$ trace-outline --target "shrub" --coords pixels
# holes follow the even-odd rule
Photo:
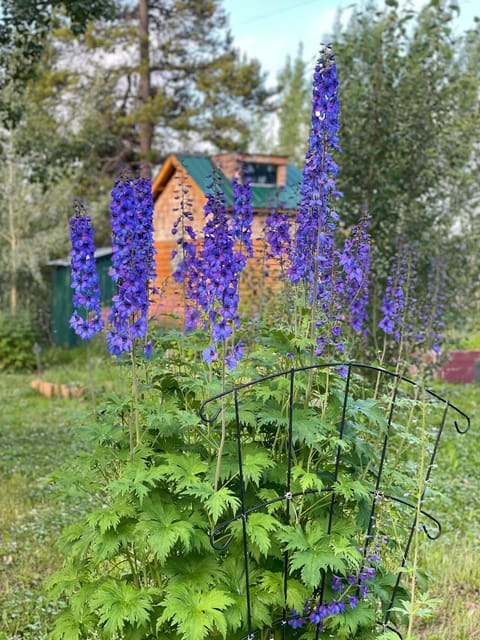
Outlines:
[[[39,339],[38,332],[31,317],[25,313],[13,315],[8,313],[0,313],[0,370],[7,371],[33,370],[36,364],[36,360],[33,348],[35,342]]]

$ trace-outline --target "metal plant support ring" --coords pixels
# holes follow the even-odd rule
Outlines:
[[[392,619],[392,612],[415,535],[420,526],[429,539],[436,540],[441,532],[441,523],[424,508],[429,499],[427,492],[443,432],[451,418],[458,434],[466,434],[470,425],[469,416],[434,392],[403,376],[375,366],[353,362],[347,363],[333,362],[282,371],[238,386],[208,399],[200,406],[200,417],[212,426],[228,402],[230,411],[238,468],[237,490],[240,508],[210,531],[211,546],[219,552],[226,552],[234,537],[231,526],[239,522],[243,557],[244,593],[246,606],[245,633],[241,640],[259,638],[266,628],[282,640],[297,637],[289,625],[296,617],[284,606],[282,615],[266,627],[257,628],[253,625],[255,606],[250,576],[251,552],[249,545],[248,520],[251,515],[283,502],[284,523],[288,525],[296,518],[297,505],[308,497],[324,496],[325,531],[328,536],[334,530],[338,497],[338,481],[346,463],[346,433],[353,428],[351,417],[362,402],[380,387],[387,391],[378,403],[386,418],[380,426],[363,415],[364,431],[357,436],[375,451],[371,467],[364,473],[369,480],[368,494],[370,498],[362,546],[363,559],[367,558],[378,525],[379,503],[384,504],[387,511],[396,514],[402,530],[401,543],[395,549],[397,571],[389,602],[382,610],[382,618],[377,620],[379,630],[390,630],[402,638]],[[281,381],[284,394],[285,423],[278,427],[284,440],[285,470],[283,487],[278,496],[255,504],[247,504],[244,468],[244,449],[251,435],[242,416],[242,402],[251,402],[252,394],[260,385],[274,386]],[[326,486],[297,491],[292,478],[296,444],[300,438],[297,418],[302,407],[324,413],[330,394],[342,395],[338,422],[335,426],[338,442],[326,476],[330,481]],[[411,497],[394,480],[403,460],[398,452],[403,448],[411,455],[422,451],[425,461],[422,475],[418,478],[419,494]],[[414,428],[400,432],[398,419],[407,413],[413,426],[417,424],[420,411],[426,419],[420,441]],[[283,552],[283,598],[287,601],[291,572],[289,568],[289,551]],[[324,600],[325,572],[321,572],[314,595],[320,603]],[[305,395],[306,379],[314,392],[310,399]],[[320,635],[321,626],[317,626],[316,637]]]

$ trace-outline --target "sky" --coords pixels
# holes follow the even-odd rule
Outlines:
[[[354,4],[354,0],[223,0],[223,5],[229,17],[230,26],[236,47],[247,54],[249,58],[256,57],[261,61],[263,69],[268,72],[268,83],[274,84],[278,71],[283,67],[287,54],[295,58],[300,41],[304,46],[304,60],[313,64],[321,45],[327,43],[338,9],[342,9],[343,16],[348,16],[348,8]],[[460,17],[456,20],[458,29],[464,30],[473,24],[473,17],[480,14],[480,5],[478,0],[456,0],[460,8]],[[424,5],[426,0],[406,0],[414,9]]]

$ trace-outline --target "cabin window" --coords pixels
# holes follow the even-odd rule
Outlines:
[[[273,164],[260,163],[254,162],[243,162],[243,177],[250,179],[251,184],[256,185],[266,186],[277,185],[277,166]]]

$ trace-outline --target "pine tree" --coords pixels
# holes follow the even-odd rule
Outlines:
[[[251,113],[262,112],[269,96],[258,61],[240,58],[228,31],[227,19],[218,0],[190,0],[184,3],[173,0],[140,0],[136,8],[126,7],[115,23],[95,23],[87,33],[86,39],[75,43],[80,55],[90,62],[77,75],[79,83],[86,87],[99,79],[100,93],[95,96],[97,112],[110,114],[109,119],[101,129],[116,136],[117,150],[98,150],[100,162],[114,164],[116,171],[120,165],[155,164],[167,153],[187,147],[191,150],[245,150],[249,136],[249,120]],[[113,62],[106,66],[103,61],[108,54]]]

